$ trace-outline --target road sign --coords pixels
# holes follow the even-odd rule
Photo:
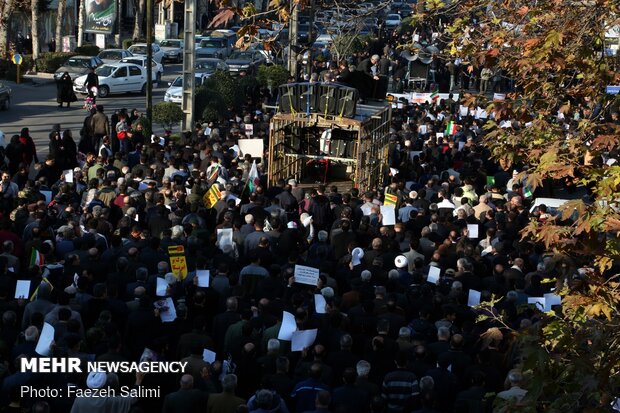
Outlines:
[[[17,65],[21,65],[23,61],[23,57],[19,54],[14,54],[12,58],[12,62]]]
[[[610,85],[606,87],[606,94],[614,95],[620,93],[620,85]]]

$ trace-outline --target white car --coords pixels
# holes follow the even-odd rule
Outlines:
[[[385,19],[385,26],[388,28],[395,28],[401,25],[402,17],[398,14],[389,14]]]
[[[164,68],[162,64],[158,63],[153,59],[152,64],[152,79],[153,83],[158,83],[161,79],[164,72]],[[147,60],[146,56],[135,56],[133,57],[121,59],[121,63],[130,63],[135,64],[142,67],[146,69]]]
[[[105,63],[115,63],[120,61],[124,58],[131,57],[134,55],[127,50],[123,49],[106,49],[99,52],[98,57]]]
[[[105,98],[111,94],[133,92],[138,92],[145,93],[147,81],[146,71],[143,67],[129,63],[114,63],[101,66],[94,71],[98,77],[99,84],[98,91],[98,97]],[[74,92],[82,94],[87,94],[85,83],[87,75],[76,78],[73,87]]]
[[[159,42],[159,44],[164,53],[163,59],[166,61],[173,61],[180,64],[183,60],[184,41],[177,39],[166,39]]]
[[[128,50],[135,56],[140,56],[138,55],[146,56],[148,51],[146,43],[138,43],[129,47]],[[161,63],[164,56],[164,52],[158,44],[151,44],[152,50],[152,57],[156,62]]]
[[[164,102],[170,102],[178,104],[182,104],[183,84],[183,80],[182,76],[178,76],[174,81],[169,83],[169,87],[166,91],[164,97]],[[199,87],[208,76],[206,73],[195,73],[195,88]]]

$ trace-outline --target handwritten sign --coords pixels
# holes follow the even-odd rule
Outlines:
[[[319,269],[311,267],[303,266],[299,265],[295,265],[294,274],[294,278],[297,283],[305,284],[315,286],[317,285],[320,273]]]

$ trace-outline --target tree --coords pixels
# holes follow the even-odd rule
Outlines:
[[[138,41],[142,36],[142,31],[143,17],[145,12],[146,6],[146,0],[138,0],[134,9],[135,18],[134,23],[134,28],[132,38],[134,41]]]
[[[66,6],[67,0],[58,0],[57,10],[56,23],[55,41],[56,45],[56,50],[57,52],[62,50],[62,46],[63,22]]]
[[[8,44],[7,31],[9,19],[14,9],[13,0],[6,0],[0,4],[0,56],[3,57],[8,54]]]
[[[504,101],[494,102],[483,96],[464,94],[461,105],[481,105],[496,117],[487,123],[484,144],[496,161],[524,168],[519,176],[529,188],[547,191],[560,185],[581,186],[587,190],[587,197],[564,204],[561,215],[553,219],[532,220],[522,233],[524,240],[539,243],[556,254],[558,287],[563,297],[561,314],[541,314],[539,323],[530,331],[516,333],[523,360],[522,367],[531,377],[527,386],[528,393],[518,411],[565,411],[569,412],[608,411],[612,398],[620,394],[620,343],[619,284],[613,276],[617,274],[620,255],[620,213],[618,193],[620,189],[620,167],[608,165],[604,160],[617,152],[620,146],[620,124],[611,114],[618,109],[618,99],[605,93],[605,86],[620,83],[620,75],[614,61],[605,56],[605,31],[617,22],[620,5],[616,0],[571,1],[541,0],[536,2],[508,0],[500,4],[492,0],[463,0],[456,2],[428,0],[413,20],[415,26],[429,33],[439,33],[438,42],[445,47],[439,57],[445,61],[459,57],[466,63],[465,71],[486,66],[498,68],[515,84]],[[517,127],[500,127],[500,121],[512,121]],[[507,411],[514,407],[503,404],[498,411]],[[579,265],[589,269],[577,272]]]
[[[36,66],[36,60],[38,59],[39,51],[39,32],[38,28],[39,22],[39,0],[31,0],[31,27],[32,49],[33,58]]]
[[[178,105],[171,102],[159,102],[154,106],[153,111],[153,120],[157,123],[161,125],[165,130],[171,131],[174,127],[175,123],[177,126],[183,118],[184,114],[182,110]]]
[[[78,26],[77,47],[81,47],[83,45],[84,29],[84,24],[86,15],[85,6],[85,0],[76,0],[79,1],[78,24]]]

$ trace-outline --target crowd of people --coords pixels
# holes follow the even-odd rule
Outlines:
[[[102,104],[91,109],[76,144],[72,132],[56,124],[50,133],[49,154],[42,163],[27,128],[9,140],[2,176],[0,280],[0,412],[206,412],[210,413],[365,412],[489,412],[502,403],[518,403],[526,396],[528,376],[519,369],[522,355],[512,332],[534,328],[541,310],[528,302],[585,275],[578,262],[546,252],[541,244],[521,240],[520,231],[533,219],[544,220],[550,216],[544,205],[530,213],[531,201],[551,186],[532,192],[525,183],[528,166],[494,162],[481,144],[484,121],[496,115],[462,107],[451,98],[427,104],[404,104],[393,109],[385,180],[372,188],[341,190],[331,185],[304,187],[293,177],[268,184],[263,173],[257,186],[252,173],[267,171],[266,160],[240,154],[237,144],[250,123],[255,136],[267,136],[271,109],[251,101],[229,112],[228,120],[199,125],[179,138],[148,136],[139,111],[117,110],[109,119]],[[140,361],[148,348],[150,360],[188,362],[183,374],[55,374],[20,372],[20,359],[33,357],[45,322],[55,329],[52,356],[102,361]],[[134,385],[161,389],[161,397],[21,397],[20,386],[64,388],[69,384],[91,389]],[[278,338],[286,312],[293,315],[298,330],[318,329],[315,341],[301,351],[292,351],[290,340]],[[379,62],[392,54],[389,48],[358,57],[373,75],[385,69]],[[172,270],[168,247],[183,246],[188,276]],[[296,282],[295,268],[300,265],[320,270],[316,286]],[[396,197],[395,224],[384,224],[381,206],[387,194]],[[164,322],[158,300],[171,298],[177,318]],[[14,298],[17,280],[31,280],[29,297]],[[221,197],[213,204],[205,201],[205,194],[216,185]],[[198,270],[209,270],[209,287],[198,286]],[[481,307],[469,306],[470,291],[480,292]],[[511,128],[527,127],[514,119],[494,119]],[[316,61],[314,73],[326,75],[331,69]],[[232,242],[218,238],[219,230],[232,230]],[[581,117],[601,109],[583,103]],[[215,361],[202,358],[205,348],[215,353]],[[163,279],[168,285],[162,297],[157,290]],[[486,91],[491,78],[487,71],[482,77]]]

